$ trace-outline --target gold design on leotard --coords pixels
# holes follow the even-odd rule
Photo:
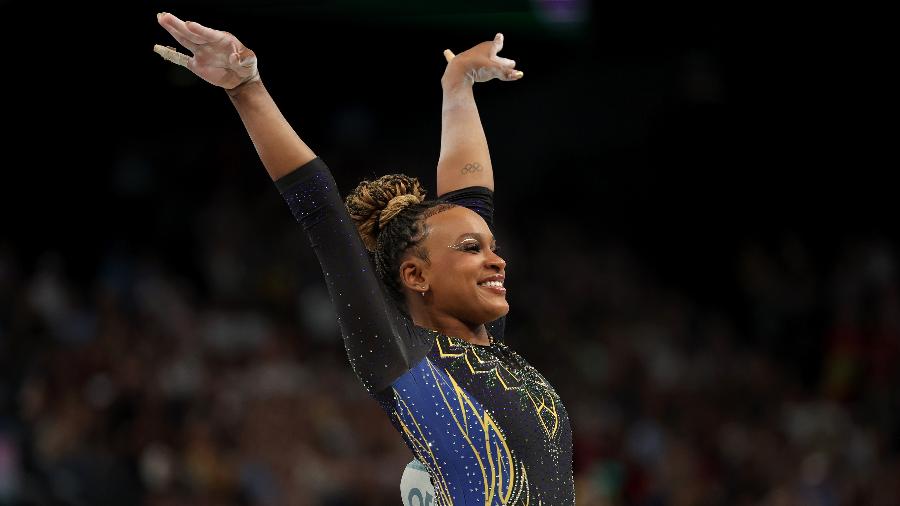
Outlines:
[[[540,397],[540,406],[538,403],[530,392],[526,392],[537,414],[537,417],[540,422],[542,427],[549,437],[553,437],[556,433],[559,425],[559,421],[555,403],[552,397],[550,399],[549,406],[541,392]],[[552,425],[549,419],[545,421],[544,416],[546,413],[552,420]]]
[[[442,346],[440,337],[444,337],[440,334],[437,334],[435,342],[437,346],[440,358],[456,358],[461,357],[465,355],[465,348],[463,351],[454,353],[450,351],[444,351]],[[448,341],[447,345],[452,346],[452,344]]]
[[[469,346],[461,346],[455,345],[442,335],[438,335],[436,339],[436,345],[440,358],[458,358],[463,357],[472,374],[494,374],[501,379],[505,390],[519,390],[521,387],[521,379],[498,360],[489,358],[485,360],[480,357],[473,347]],[[500,377],[500,369],[510,376],[505,380]],[[441,341],[442,337],[447,340],[442,345]],[[473,365],[470,355],[476,360]],[[452,348],[461,348],[461,351],[456,351]],[[517,384],[510,386],[511,383]],[[513,382],[508,378],[512,378]]]
[[[524,464],[514,458],[503,433],[486,410],[481,413],[465,391],[448,371],[444,370],[450,382],[449,386],[440,378],[436,368],[430,360],[425,360],[449,414],[472,451],[481,472],[485,494],[485,505],[490,506],[495,500],[503,504],[531,504],[528,474]],[[438,460],[431,449],[424,431],[409,406],[395,388],[394,395],[400,410],[406,413],[412,425],[405,423],[395,408],[394,415],[411,444],[416,457],[427,467],[435,489],[437,504],[453,505],[449,487]],[[483,450],[476,446],[471,437],[469,422],[480,429],[485,445]],[[454,409],[457,405],[459,416]]]
[[[475,375],[490,374],[495,376],[505,391],[524,391],[535,411],[535,415],[548,438],[553,438],[557,433],[559,426],[559,418],[557,410],[558,397],[540,374],[533,370],[525,373],[529,376],[527,380],[512,372],[500,361],[492,357],[483,358],[473,346],[465,344],[454,344],[448,337],[441,334],[437,334],[435,341],[440,358],[449,358],[454,359],[463,358],[470,372]]]
[[[518,477],[516,471],[520,469],[524,472],[524,465],[516,466],[512,453],[501,430],[496,424],[487,409],[480,413],[465,391],[457,383],[449,371],[444,370],[451,383],[451,392],[445,392],[434,366],[429,360],[428,364],[439,391],[451,417],[476,458],[482,476],[485,493],[485,505],[489,506],[496,497],[503,504],[508,504],[517,486],[523,483],[523,479]],[[485,445],[483,449],[476,448],[469,432],[469,423],[473,419],[481,429]],[[459,418],[450,403],[460,406]],[[492,448],[491,435],[495,437]]]

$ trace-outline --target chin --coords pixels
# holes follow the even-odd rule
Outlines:
[[[492,307],[487,320],[483,323],[488,323],[494,321],[507,315],[510,309],[509,304],[503,304],[502,306]]]

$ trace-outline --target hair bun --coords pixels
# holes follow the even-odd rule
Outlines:
[[[421,198],[413,194],[407,194],[394,197],[390,200],[385,208],[380,212],[379,221],[379,229],[384,228],[390,220],[394,217],[401,211],[410,205],[421,202]]]
[[[398,214],[410,205],[422,202],[425,196],[425,192],[417,178],[410,177],[402,174],[390,174],[373,181],[362,181],[347,197],[345,201],[348,212],[356,224],[364,244],[369,251],[376,251],[378,233]]]

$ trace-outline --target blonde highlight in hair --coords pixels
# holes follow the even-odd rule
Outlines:
[[[399,268],[408,251],[428,262],[427,251],[419,245],[429,233],[424,222],[430,216],[456,206],[450,203],[436,201],[424,202],[425,192],[418,179],[400,174],[390,174],[373,181],[363,181],[344,199],[347,209],[358,230],[364,245],[373,255],[377,275],[388,289],[391,296],[403,307],[404,299],[403,289],[399,277]]]
[[[396,196],[391,199],[386,206],[381,212],[379,218],[379,229],[383,229],[396,215],[411,204],[419,203],[422,201],[421,197],[410,194]]]
[[[420,203],[424,200],[425,192],[418,179],[401,174],[384,175],[375,181],[362,181],[345,200],[346,207],[351,217],[356,224],[364,244],[368,250],[374,252],[377,247],[378,234],[394,217],[411,204]]]

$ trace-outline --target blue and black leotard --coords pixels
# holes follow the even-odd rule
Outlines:
[[[351,366],[366,388],[377,399],[414,455],[425,465],[435,489],[437,506],[520,504],[558,506],[574,504],[571,426],[560,398],[543,376],[503,343],[503,319],[488,325],[491,345],[481,346],[416,325],[396,307],[376,276],[372,260],[344,206],[328,167],[317,158],[275,182],[307,236],[319,261],[334,305]],[[465,206],[480,214],[492,227],[493,195],[486,187],[469,187],[439,197],[443,200]]]

